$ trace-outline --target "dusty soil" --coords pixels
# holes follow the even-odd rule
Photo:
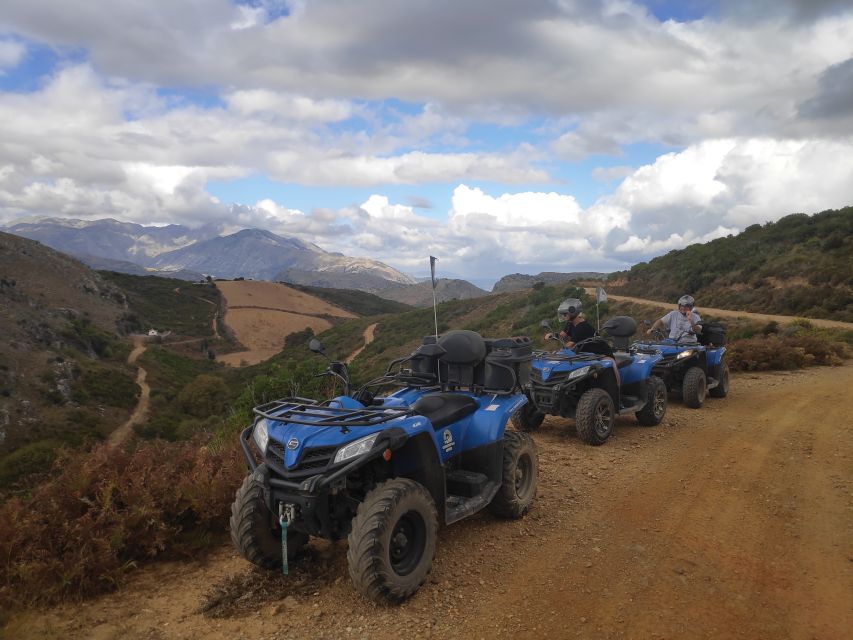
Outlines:
[[[673,399],[662,426],[639,428],[633,420],[622,417],[611,440],[599,448],[582,444],[564,420],[549,418],[535,436],[540,452],[540,489],[534,508],[522,521],[502,521],[484,513],[441,530],[433,572],[421,591],[400,607],[377,607],[365,601],[352,589],[346,570],[346,544],[314,541],[288,577],[254,571],[225,544],[203,560],[155,565],[141,570],[122,591],[86,603],[18,616],[5,630],[9,638],[165,639],[170,638],[536,638],[693,638],[842,639],[853,626],[853,406],[848,392],[853,384],[853,362],[839,368],[818,368],[790,373],[733,375],[730,397],[709,400],[701,410],[689,410]]]
[[[791,316],[766,314],[720,309],[698,306],[696,310],[701,314],[707,314],[719,317],[741,318],[747,318],[763,322],[775,321],[781,324],[788,324],[799,317]],[[676,305],[672,303],[668,303],[614,294],[607,293],[607,298],[616,301],[624,301],[657,306],[663,309],[670,310],[675,309]],[[809,322],[818,327],[831,328],[837,328],[853,330],[853,323],[823,319],[808,318]],[[595,288],[587,288],[588,292],[594,295]]]
[[[255,364],[271,357],[282,350],[284,337],[291,333],[310,327],[318,333],[331,327],[331,322],[323,316],[354,318],[354,314],[315,297],[282,284],[260,281],[223,281],[215,283],[226,300],[227,308],[224,321],[232,330],[236,338],[247,350],[217,356],[217,360],[233,366],[241,366]]]

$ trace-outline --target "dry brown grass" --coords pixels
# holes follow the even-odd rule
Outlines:
[[[354,314],[320,299],[282,284],[262,281],[221,281],[216,283],[227,302],[227,312],[224,320],[238,341],[248,349],[243,351],[220,355],[218,360],[232,366],[242,366],[256,364],[269,358],[282,350],[286,336],[310,327],[316,334],[332,327],[332,322],[327,318],[356,318]]]
[[[260,281],[220,281],[215,284],[226,299],[229,310],[238,307],[251,307],[277,310],[310,315],[326,315],[343,318],[352,318],[357,317],[350,312],[308,294],[279,283]]]

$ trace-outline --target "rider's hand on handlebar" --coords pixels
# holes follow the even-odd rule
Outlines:
[[[560,338],[564,339],[566,338],[568,334],[564,331],[560,331],[559,335],[560,337]]]

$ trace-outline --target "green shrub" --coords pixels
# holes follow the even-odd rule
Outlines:
[[[204,374],[198,376],[183,388],[179,394],[177,400],[179,408],[185,413],[196,418],[205,418],[214,414],[218,415],[224,412],[228,404],[228,388],[224,380],[217,376]]]
[[[55,440],[43,440],[28,444],[20,448],[0,459],[0,488],[6,488],[27,476],[33,474],[44,474],[50,467],[56,456],[55,450],[62,444]]]

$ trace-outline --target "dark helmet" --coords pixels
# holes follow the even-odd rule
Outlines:
[[[695,301],[692,296],[686,294],[682,296],[678,299],[678,306],[686,306],[692,308],[694,307]]]
[[[559,320],[562,321],[572,320],[579,315],[582,309],[582,304],[579,299],[569,298],[562,301],[557,310]]]

